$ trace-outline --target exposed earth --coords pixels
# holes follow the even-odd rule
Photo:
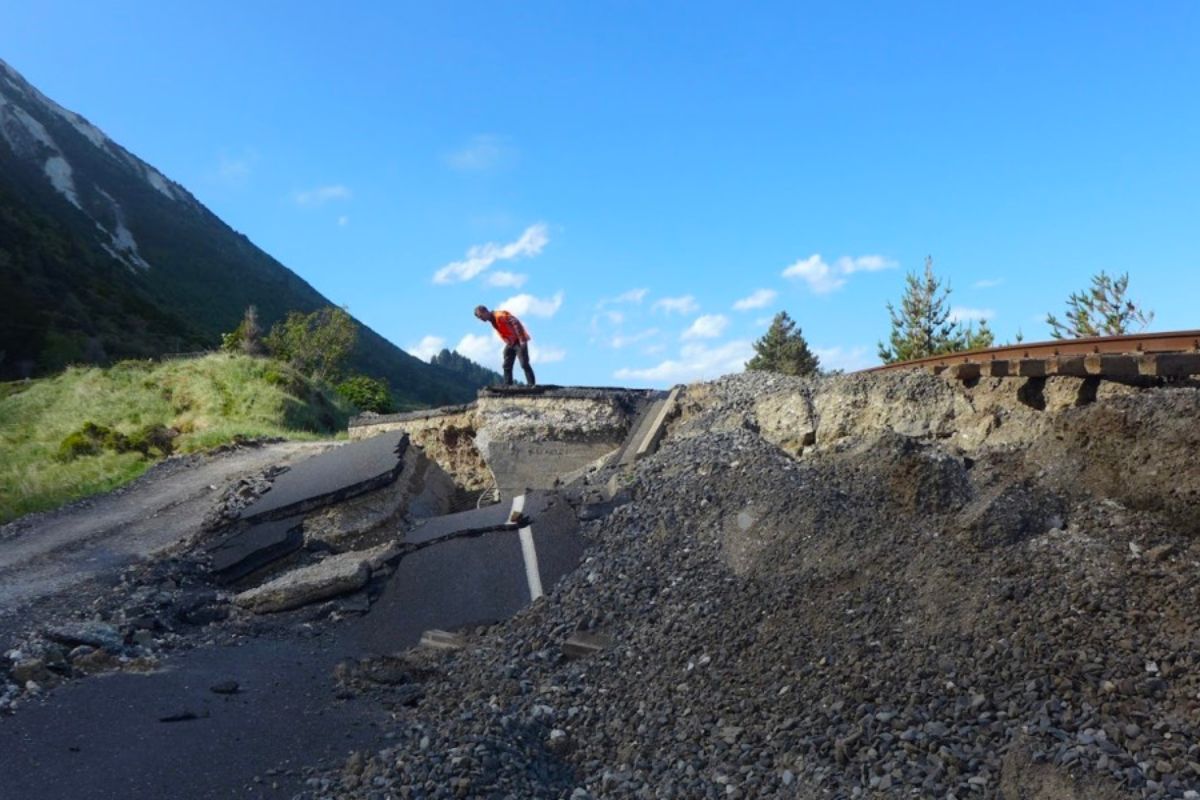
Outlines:
[[[102,564],[69,591],[6,605],[1,632],[0,781],[7,797],[587,797],[690,798],[829,797],[1200,798],[1200,468],[1200,391],[1194,383],[1139,387],[1070,378],[981,380],[963,384],[915,372],[805,380],[751,373],[685,387],[658,451],[628,464],[598,462],[529,507],[545,588],[495,614],[421,636],[493,572],[514,599],[524,586],[529,560],[505,506],[466,533],[416,544],[422,514],[456,512],[435,465],[414,447],[393,488],[365,495],[332,517],[355,528],[354,537],[310,541],[271,573],[235,586],[217,581],[205,531],[121,571]],[[334,564],[348,558],[359,587],[276,613],[257,613],[241,598],[255,584]],[[240,513],[233,489],[220,494],[227,524]],[[194,532],[219,503],[211,499],[185,523]],[[261,465],[239,475],[253,504]],[[467,531],[467,523],[424,522],[424,530]],[[37,537],[38,520],[29,520],[19,537]]]

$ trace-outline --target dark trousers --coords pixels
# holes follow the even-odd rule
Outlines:
[[[514,361],[518,356],[528,385],[532,386],[536,384],[534,373],[530,364],[528,346],[527,342],[517,344],[506,344],[503,356],[503,377],[505,385],[513,385],[513,365]]]

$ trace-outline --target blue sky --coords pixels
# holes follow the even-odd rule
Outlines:
[[[476,303],[512,306],[531,329],[540,381],[561,384],[661,386],[738,369],[775,311],[788,310],[828,367],[868,367],[889,327],[885,303],[901,296],[904,274],[931,256],[962,315],[988,317],[999,338],[1047,339],[1044,317],[1101,269],[1131,272],[1131,295],[1156,312],[1153,329],[1200,328],[1200,5],[1193,3],[579,3],[171,3],[38,1],[0,9],[0,55],[35,85],[182,184],[236,229],[398,345],[417,352],[444,345],[495,366],[499,343],[470,314]]]

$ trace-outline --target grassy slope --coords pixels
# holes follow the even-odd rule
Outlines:
[[[161,424],[181,431],[173,443],[177,452],[194,452],[228,442],[239,436],[328,437],[344,429],[350,408],[336,396],[313,385],[292,370],[275,362],[241,356],[213,355],[201,359],[160,363],[125,361],[111,368],[71,368],[57,376],[25,384],[7,384],[0,393],[0,522],[124,484],[140,475],[154,462],[138,453],[109,452],[63,461],[56,457],[63,439],[90,421],[130,435],[146,425]]]

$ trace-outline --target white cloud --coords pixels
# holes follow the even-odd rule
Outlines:
[[[737,300],[733,305],[734,310],[739,311],[743,311],[762,308],[768,305],[776,298],[778,293],[774,290],[768,289],[758,289],[747,297]]]
[[[701,343],[688,344],[681,348],[679,359],[668,359],[655,366],[643,369],[623,368],[616,371],[613,376],[620,380],[636,380],[659,384],[690,381],[711,378],[732,372],[739,372],[753,355],[753,348],[750,340],[736,340],[714,348]]]
[[[529,349],[530,351],[530,361],[534,364],[545,364],[563,361],[566,356],[566,351],[561,348],[550,346],[543,347],[531,341]]]
[[[468,251],[464,260],[449,263],[436,271],[433,279],[434,283],[443,284],[468,281],[475,277],[496,262],[538,255],[549,241],[546,223],[537,223],[528,227],[516,241],[505,244],[490,243],[472,246]]]
[[[822,348],[813,348],[814,354],[818,357],[821,368],[827,370],[840,370],[851,372],[867,368],[876,364],[877,360],[870,348],[863,346],[845,347],[837,346]]]
[[[817,294],[824,294],[834,291],[846,283],[845,278],[838,276],[830,266],[823,260],[819,254],[814,254],[808,258],[799,260],[783,270],[782,276],[791,279],[801,279],[808,283],[810,290]]]
[[[445,339],[432,335],[427,335],[420,340],[417,344],[407,347],[408,352],[421,359],[427,361],[434,355],[440,352],[445,347]]]
[[[610,346],[617,350],[646,340],[658,335],[659,331],[657,328],[650,328],[637,333],[625,335],[620,333],[613,335],[609,341]]]
[[[956,323],[963,322],[976,322],[988,320],[994,318],[996,313],[994,309],[982,308],[954,307],[950,309],[949,320]]]
[[[446,155],[445,160],[448,165],[454,169],[462,171],[486,171],[501,164],[512,151],[500,137],[488,134],[474,136],[467,145]]]
[[[687,295],[678,297],[668,297],[660,299],[653,304],[652,309],[656,311],[661,310],[667,313],[691,314],[699,310],[699,306],[692,295]]]
[[[972,284],[973,288],[982,289],[993,288],[1003,284],[1004,280],[1002,279],[985,279],[977,280]]]
[[[454,348],[456,352],[482,365],[494,369],[499,370],[501,366],[503,344],[496,336],[490,334],[465,334]]]
[[[350,220],[348,216],[343,215],[338,217],[337,223],[339,227],[344,227],[348,225]]]
[[[296,192],[293,196],[294,201],[300,206],[311,207],[317,207],[331,201],[340,200],[348,200],[352,195],[350,189],[343,185],[329,185],[305,191]]]
[[[690,327],[683,332],[681,339],[686,340],[702,338],[707,339],[720,337],[728,325],[729,321],[724,315],[704,315],[697,318]]]
[[[896,262],[878,255],[867,255],[856,257],[843,256],[837,259],[832,266],[823,260],[820,254],[813,254],[807,258],[798,260],[783,271],[783,277],[791,279],[801,279],[808,283],[810,290],[817,294],[826,294],[837,290],[846,283],[846,276],[859,272],[873,272],[897,266]]]
[[[525,274],[520,274],[507,271],[497,271],[489,273],[486,282],[489,286],[502,287],[508,287],[519,288],[527,282],[529,276]]]
[[[845,256],[838,259],[835,266],[840,273],[848,275],[858,272],[874,272],[896,267],[898,263],[879,255],[865,255],[853,258]]]
[[[541,299],[527,293],[514,296],[503,302],[497,307],[511,312],[519,317],[523,316],[550,317],[554,316],[562,306],[565,294],[560,290],[550,299]]]
[[[601,308],[609,304],[620,304],[625,303],[640,304],[648,293],[647,288],[637,288],[625,292],[615,297],[602,299],[596,306]]]

